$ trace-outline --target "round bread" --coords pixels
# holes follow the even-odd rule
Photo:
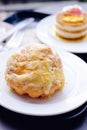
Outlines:
[[[42,44],[33,44],[35,45],[30,45],[26,47],[20,51],[12,55],[9,59],[7,64],[7,68],[5,74],[5,78],[8,85],[12,89],[16,92],[21,95],[26,94],[33,98],[42,97],[47,97],[51,95],[57,90],[59,90],[63,88],[64,84],[64,76],[62,64],[60,57],[56,54],[55,54],[51,48],[46,45]]]

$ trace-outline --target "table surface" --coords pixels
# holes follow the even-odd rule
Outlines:
[[[39,130],[39,129],[41,130],[43,128],[44,130],[46,129],[50,129],[48,130],[52,129],[55,130],[53,129],[57,130],[55,129],[59,130],[57,129],[62,130],[87,130],[87,111],[86,111],[81,115],[75,118],[67,120],[60,120],[56,117],[58,116],[50,117],[40,117],[28,116],[19,114],[5,109],[6,108],[0,107],[0,130],[31,130],[29,129],[34,130],[34,129]]]
[[[82,113],[81,115],[71,119],[65,120],[59,120],[57,116],[49,117],[40,117],[28,116],[16,113],[6,109],[1,106],[0,107],[0,130],[21,130],[38,129],[51,129],[68,130],[87,130],[87,110]],[[69,2],[51,2],[37,3],[24,5],[24,7],[20,4],[20,9],[33,9],[33,7],[37,11],[48,13],[50,13],[52,14],[59,10],[61,10],[62,7],[66,5],[74,4],[78,4],[83,6],[84,10],[87,10],[87,3],[81,3],[76,1],[72,2],[73,1]],[[10,15],[15,11],[19,9],[18,8],[19,5],[15,6],[7,5],[9,6],[2,6],[0,9],[2,11],[0,15],[0,19],[2,20],[9,16]],[[54,8],[54,10],[50,9],[53,8]]]

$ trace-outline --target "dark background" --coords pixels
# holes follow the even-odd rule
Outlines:
[[[0,0],[0,3],[3,4],[9,4],[16,3],[20,3],[33,2],[43,2],[54,1],[52,2],[57,1],[75,1],[73,0]],[[81,2],[87,1],[87,0],[76,0],[79,1],[83,1]]]

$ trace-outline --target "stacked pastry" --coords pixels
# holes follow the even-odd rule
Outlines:
[[[57,14],[56,19],[56,24],[55,31],[56,29],[56,34],[66,39],[76,39],[81,38],[87,35],[87,13],[83,12],[83,11],[80,6],[74,5],[75,6],[70,6],[63,8],[63,12],[62,10],[61,12]]]
[[[7,67],[5,75],[5,78],[7,82],[8,86],[16,92],[21,95],[26,94],[33,98],[42,97],[47,97],[51,95],[57,90],[59,90],[63,88],[64,84],[64,76],[62,64],[60,57],[55,53],[54,52],[49,46],[42,44],[33,44],[35,45],[30,45],[27,47],[26,47],[20,51],[12,55],[8,61]]]

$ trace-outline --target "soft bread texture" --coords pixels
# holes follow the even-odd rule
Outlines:
[[[79,26],[75,26],[65,25],[61,25],[61,24],[56,22],[56,26],[57,30],[58,28],[62,30],[64,30],[70,32],[77,32],[86,30],[87,26],[87,24],[84,24]]]
[[[12,55],[9,59],[7,64],[7,68],[5,74],[5,78],[7,82],[8,86],[16,92],[21,95],[26,94],[33,98],[42,97],[47,97],[53,94],[56,90],[60,90],[63,88],[65,80],[63,70],[62,63],[60,58],[57,53],[56,55],[53,51],[49,46],[42,44],[33,44],[35,45],[30,45],[26,47],[19,52]]]
[[[87,33],[87,30],[86,29],[81,31],[72,32],[71,30],[71,32],[69,31],[63,30],[59,28],[56,27],[55,29],[56,33],[57,34],[62,37],[64,38],[71,39],[76,39],[84,37]]]
[[[82,16],[80,16],[84,19],[81,21],[73,22],[69,21],[65,22],[67,21],[64,21],[64,19],[66,16],[67,15],[63,12],[61,12],[57,14],[56,19],[56,23],[55,27],[56,33],[57,34],[62,37],[68,39],[77,39],[83,37],[87,35],[87,14],[85,13],[84,12]],[[79,17],[75,16],[76,17],[78,18]]]

